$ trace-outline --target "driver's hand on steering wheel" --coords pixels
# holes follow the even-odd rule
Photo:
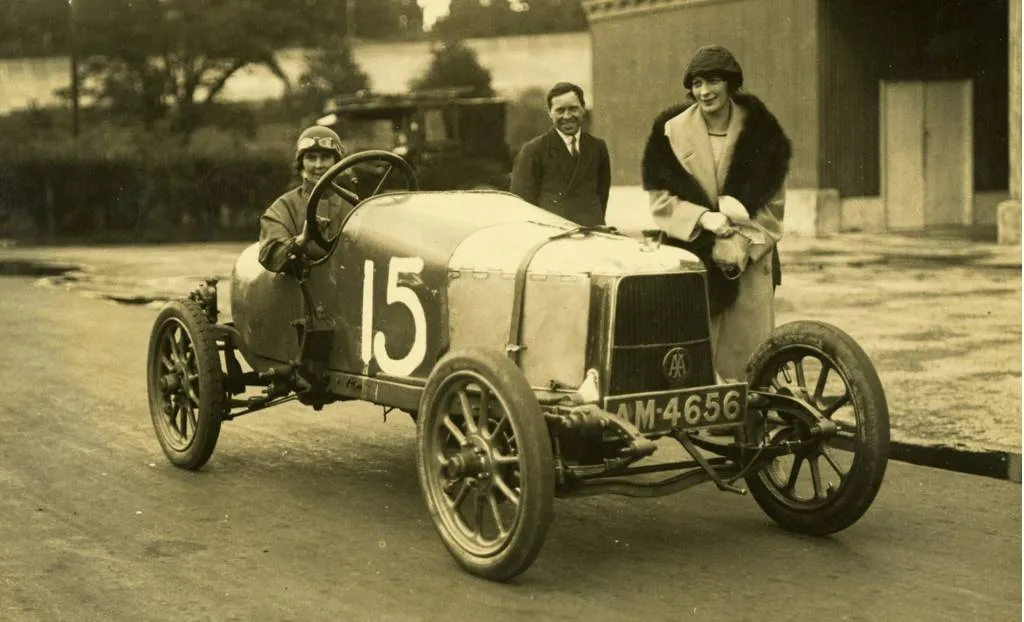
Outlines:
[[[294,249],[295,255],[312,259],[318,259],[323,257],[327,253],[310,236],[308,230],[308,223],[304,221],[302,231],[298,235],[293,238]],[[329,218],[323,217],[318,215],[316,218],[318,227],[323,235],[327,234],[330,222]]]
[[[305,254],[309,240],[308,230],[308,226],[305,221],[303,224],[302,230],[298,235],[293,238],[293,243],[297,253]]]

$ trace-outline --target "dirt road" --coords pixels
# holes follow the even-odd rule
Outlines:
[[[416,483],[412,423],[401,415],[382,422],[379,409],[360,404],[331,406],[320,413],[289,405],[226,423],[215,455],[203,473],[188,473],[171,467],[159,450],[149,422],[144,374],[146,345],[155,309],[88,298],[21,278],[0,278],[0,523],[0,620],[526,620],[764,620],[768,619],[905,620],[1018,619],[1021,599],[1021,487],[1016,484],[891,462],[879,499],[857,526],[826,540],[797,537],[775,528],[750,499],[703,487],[654,501],[606,497],[556,502],[556,519],[538,563],[511,585],[490,584],[462,573],[445,552],[430,523]]]

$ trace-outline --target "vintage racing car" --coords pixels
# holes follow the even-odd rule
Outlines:
[[[148,387],[152,421],[161,447],[174,466],[198,470],[212,456],[223,421],[293,399],[319,410],[334,401],[363,400],[410,413],[416,420],[418,478],[433,524],[449,552],[469,573],[504,581],[528,569],[540,552],[553,516],[554,498],[603,494],[653,497],[712,481],[720,490],[751,494],[766,514],[787,530],[822,536],[850,527],[869,509],[884,478],[889,446],[888,409],[882,385],[865,352],[839,328],[804,320],[780,326],[752,355],[745,379],[718,381],[712,364],[705,268],[693,254],[604,228],[582,228],[501,191],[418,192],[412,169],[398,156],[382,150],[352,154],[331,168],[313,190],[308,207],[308,234],[332,252],[320,259],[305,258],[298,274],[272,274],[259,265],[255,243],[243,251],[234,266],[230,289],[233,321],[220,323],[216,279],[210,279],[186,298],[167,303],[155,321],[149,346]],[[370,161],[404,177],[408,190],[361,197],[334,240],[324,240],[313,208],[325,192],[351,192],[333,183],[340,173]]]

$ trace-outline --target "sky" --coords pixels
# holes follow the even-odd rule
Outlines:
[[[418,0],[418,4],[423,8],[424,27],[428,28],[433,25],[434,21],[443,15],[447,13],[450,0]]]

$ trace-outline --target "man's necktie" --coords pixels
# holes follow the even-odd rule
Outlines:
[[[573,158],[577,158],[579,154],[577,149],[576,142],[576,136],[570,136],[569,149],[570,153]]]

